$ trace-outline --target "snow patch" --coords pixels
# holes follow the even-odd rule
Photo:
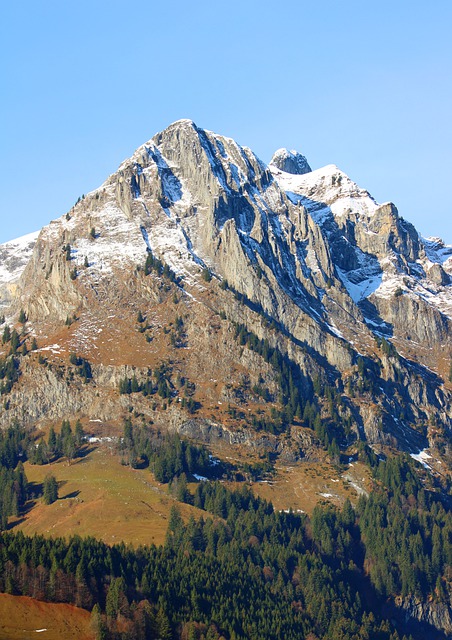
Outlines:
[[[426,469],[431,470],[431,466],[426,463],[426,460],[432,459],[432,456],[427,453],[426,449],[422,450],[417,453],[411,453],[410,456],[412,458],[424,466]]]
[[[44,347],[43,347],[37,350],[39,352],[49,351],[53,353],[59,353],[61,352],[61,348],[60,345],[56,344],[55,344]]]
[[[7,242],[0,245],[0,283],[12,283],[18,280],[31,257],[35,245],[40,231],[27,234],[19,238]]]
[[[336,266],[336,269],[341,280],[350,296],[356,304],[368,297],[373,293],[377,291],[381,285],[383,280],[383,271],[375,275],[371,275],[356,283],[351,281],[348,273]]]
[[[278,511],[281,513],[288,513],[286,514],[293,513],[298,513],[302,514],[306,512],[301,509],[293,509],[290,508],[286,509],[282,509]]]

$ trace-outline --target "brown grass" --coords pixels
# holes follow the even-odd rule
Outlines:
[[[357,463],[345,472],[325,463],[302,463],[291,467],[278,466],[276,478],[269,482],[253,483],[253,491],[261,497],[271,501],[276,510],[285,510],[291,508],[295,511],[299,510],[310,514],[318,502],[330,502],[341,508],[346,498],[350,499],[353,505],[357,502],[358,492],[351,482],[368,491],[370,487],[370,481],[368,469],[363,465]]]
[[[51,465],[35,466],[25,463],[25,469],[29,482],[40,484],[48,473],[54,474],[59,484],[59,500],[51,505],[45,505],[41,499],[37,499],[24,516],[12,522],[14,530],[20,530],[29,535],[36,533],[52,536],[89,535],[111,544],[123,541],[134,545],[147,544],[162,544],[165,538],[171,507],[176,503],[186,521],[192,513],[196,519],[202,514],[198,509],[178,502],[168,493],[168,487],[155,481],[150,469],[136,470],[123,465],[108,443],[101,443],[83,458],[75,460],[70,466],[63,460]],[[291,466],[278,465],[275,477],[267,482],[256,482],[251,485],[256,494],[272,502],[277,510],[292,509],[310,514],[317,503],[327,501],[341,507],[347,497],[355,504],[359,495],[353,484],[369,492],[371,483],[368,469],[359,462],[342,471],[324,462],[312,463],[306,462]],[[219,455],[231,459],[232,447],[224,447]],[[235,448],[234,459],[249,458],[246,453]],[[231,488],[239,487],[234,483],[230,483]]]
[[[96,448],[84,458],[76,460],[69,466],[65,461],[43,466],[24,465],[29,482],[41,483],[47,474],[52,473],[59,483],[59,500],[51,505],[45,505],[40,498],[31,507],[30,511],[14,525],[14,530],[20,530],[29,535],[36,533],[53,536],[88,535],[101,539],[110,544],[122,541],[134,544],[160,544],[164,542],[171,507],[177,502],[168,494],[167,487],[156,482],[149,470],[136,470],[122,465],[119,458],[104,445]],[[198,513],[197,509],[177,503],[184,518],[188,519],[190,513]]]
[[[5,594],[0,594],[0,640],[28,640],[32,637],[43,640],[94,640],[94,635],[90,628],[90,613],[84,610],[67,604],[53,604],[41,602],[25,596],[13,596]],[[46,631],[36,632],[43,629]]]

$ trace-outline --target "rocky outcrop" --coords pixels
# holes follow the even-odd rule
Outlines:
[[[277,438],[268,434],[256,437],[255,432],[244,430],[232,430],[218,423],[206,420],[191,419],[183,422],[177,426],[176,430],[180,435],[209,444],[218,444],[225,443],[231,445],[245,445],[257,450],[268,451],[277,451]]]
[[[70,242],[65,233],[58,239],[50,232],[50,242],[45,232],[37,242],[31,258],[24,271],[17,288],[15,306],[25,308],[29,319],[36,319],[50,316],[54,320],[64,320],[67,316],[72,314],[82,301],[74,284],[74,264],[65,248]]]
[[[429,304],[426,300],[409,290],[396,289],[392,295],[384,296],[373,295],[369,296],[369,300],[375,307],[379,315],[391,329],[392,334],[400,339],[422,345],[424,349],[437,349],[439,345],[447,350],[452,349],[452,331],[451,320],[437,308]]]
[[[372,332],[376,330],[393,339],[401,351],[409,357],[416,357],[431,368],[438,368],[438,344],[449,353],[452,349],[450,325],[452,314],[452,297],[449,274],[450,250],[438,238],[427,241],[421,238],[413,226],[401,217],[393,203],[377,204],[365,190],[361,189],[336,167],[331,165],[306,175],[294,177],[275,171],[275,178],[293,201],[304,207],[315,221],[325,238],[332,261],[336,268],[337,275],[355,304],[360,308],[364,321]],[[356,311],[349,306],[350,316],[357,317]],[[412,349],[414,343],[421,344],[421,350]]]
[[[129,367],[110,367],[101,365],[93,368],[93,381],[86,384],[78,377],[73,375],[70,367],[62,364],[58,365],[43,364],[36,366],[23,363],[21,369],[21,383],[14,386],[8,398],[9,409],[1,411],[0,418],[3,426],[8,426],[18,422],[27,428],[43,421],[58,421],[77,414],[106,421],[117,419],[129,404],[125,397],[109,393],[118,389],[120,379],[127,375],[133,376],[137,372]]]
[[[38,232],[27,235],[12,241],[0,245],[0,309],[5,308],[11,304],[17,281],[20,277],[31,257],[35,246]]]
[[[311,168],[305,156],[294,150],[290,151],[283,148],[276,151],[271,159],[270,164],[287,173],[298,175],[302,175],[311,171]]]
[[[395,611],[392,612],[400,619],[408,630],[415,630],[419,631],[419,622],[424,628],[426,633],[425,637],[433,638],[436,630],[441,634],[435,637],[442,638],[452,636],[452,604],[421,600],[421,599],[412,596],[407,598],[397,597],[395,600]]]
[[[244,446],[261,453],[271,452],[277,454],[280,460],[285,463],[295,463],[301,460],[318,461],[318,442],[309,430],[293,427],[289,438],[282,440],[271,434],[259,434],[247,429],[240,430],[227,428],[222,424],[207,420],[191,419],[177,424],[174,429],[181,435],[197,441],[212,445],[219,445],[223,444]]]

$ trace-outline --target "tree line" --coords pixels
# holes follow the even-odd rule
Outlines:
[[[184,499],[204,512],[204,517],[183,521],[176,505],[171,511],[165,545],[161,547],[149,546],[134,548],[123,543],[110,547],[92,538],[49,539],[5,532],[0,535],[0,590],[55,602],[68,602],[89,609],[99,637],[121,640],[148,638],[225,638],[229,640],[317,638],[328,640],[400,639],[404,631],[380,614],[387,597],[413,595],[439,602],[448,598],[452,557],[452,521],[450,511],[440,495],[425,489],[409,459],[401,456],[373,462],[375,489],[369,498],[361,497],[355,510],[347,499],[341,509],[331,505],[318,505],[311,516],[275,511],[271,503],[255,496],[247,486],[233,492],[219,481],[198,483],[194,494],[186,489]],[[149,441],[149,435],[126,424],[123,441],[123,455],[129,450],[141,459],[158,451],[162,459],[169,457],[168,466],[177,477],[210,462],[202,449],[172,438]],[[24,449],[21,438],[12,433],[0,446],[0,455],[19,470]]]
[[[135,548],[122,544],[111,547],[91,538],[47,539],[41,536],[27,537],[22,534],[4,533],[0,535],[0,589],[9,593],[22,594],[50,601],[71,603],[92,610],[93,622],[97,625],[98,637],[123,639],[162,638],[209,637],[234,640],[278,638],[293,640],[313,634],[327,640],[377,638],[381,640],[401,639],[393,623],[379,616],[360,596],[364,583],[356,551],[359,546],[359,536],[354,513],[348,502],[341,511],[331,507],[318,507],[311,521],[303,515],[275,512],[271,505],[243,490],[227,498],[222,518],[190,519],[185,525],[176,506],[171,511],[165,545]],[[221,485],[216,484],[212,490],[212,506]],[[210,503],[205,495],[204,507]]]
[[[119,453],[122,455],[123,461],[133,467],[149,467],[158,482],[169,483],[182,474],[190,475],[193,480],[193,474],[211,477],[220,477],[224,468],[218,461],[213,461],[205,447],[198,446],[182,439],[176,434],[162,434],[145,427],[134,426],[130,420],[125,420],[123,436],[118,446]]]

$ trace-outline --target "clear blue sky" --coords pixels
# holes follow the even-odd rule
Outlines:
[[[175,0],[126,3],[114,0],[28,1],[3,3],[0,31],[0,64],[2,95],[0,102],[0,243],[38,229],[67,211],[80,195],[100,185],[134,149],[178,118],[191,118],[200,126],[231,137],[253,149],[267,163],[275,149],[284,146],[304,152],[313,168],[334,162],[379,201],[393,200],[402,216],[412,222],[424,235],[439,235],[452,244],[452,219],[450,202],[452,130],[452,1],[421,2],[307,1],[231,0],[227,2]]]

